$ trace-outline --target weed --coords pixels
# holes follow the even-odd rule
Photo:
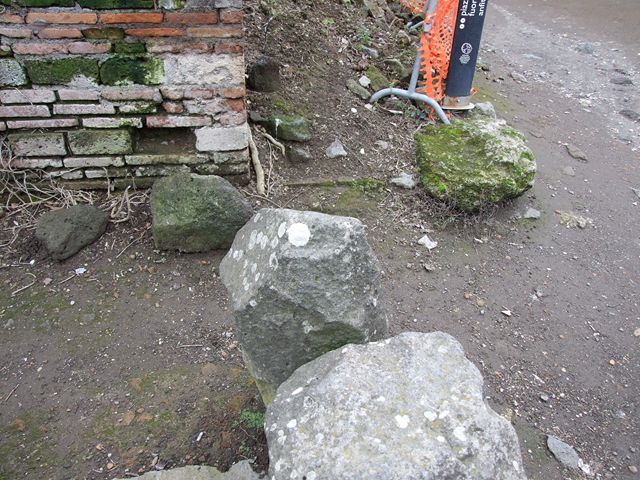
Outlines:
[[[357,28],[356,33],[356,38],[359,44],[366,46],[370,46],[372,42],[372,37],[369,29],[365,26],[362,25]]]
[[[260,429],[264,429],[264,412],[247,410],[242,410],[239,419],[242,424],[249,428]]]

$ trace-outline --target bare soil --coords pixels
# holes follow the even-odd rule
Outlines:
[[[369,238],[383,266],[385,292],[392,332],[441,330],[456,336],[485,377],[487,402],[513,422],[519,434],[527,473],[531,480],[581,478],[582,473],[564,471],[544,447],[545,434],[554,434],[575,447],[597,478],[637,479],[628,466],[640,466],[640,426],[638,422],[640,315],[639,301],[640,255],[639,199],[630,187],[640,188],[638,125],[617,113],[623,108],[638,109],[638,59],[604,33],[614,23],[598,22],[584,8],[567,23],[551,21],[564,13],[547,4],[548,15],[528,15],[520,0],[501,0],[490,4],[481,62],[476,78],[479,100],[492,100],[500,116],[526,133],[539,165],[536,187],[516,201],[473,217],[460,215],[419,192],[393,188],[387,180],[401,171],[414,172],[413,134],[425,121],[411,104],[390,101],[370,109],[344,87],[347,78],[357,79],[369,64],[375,64],[391,78],[402,81],[383,59],[397,58],[409,68],[414,50],[398,33],[402,20],[366,18],[360,7],[336,3],[280,0],[247,3],[248,62],[266,53],[283,62],[284,87],[277,93],[250,95],[250,110],[304,115],[312,122],[311,163],[290,164],[256,132],[263,163],[269,175],[269,200],[257,198],[253,184],[243,189],[257,208],[269,205],[356,216],[368,224]],[[267,466],[266,442],[259,426],[264,405],[243,366],[224,289],[215,272],[225,252],[190,255],[156,251],[150,234],[148,206],[135,207],[130,221],[112,225],[98,242],[61,264],[47,260],[28,231],[0,253],[0,479],[112,479],[159,468],[204,463],[225,469],[241,458],[254,458],[259,469]],[[592,220],[584,229],[561,226],[556,210],[572,211]],[[350,155],[341,159],[328,159],[323,151],[338,137]],[[10,213],[0,220],[4,240],[21,218]],[[415,242],[426,232],[440,244],[431,253]],[[575,145],[586,153],[587,163],[570,157],[565,144]],[[366,44],[381,51],[380,59],[365,59],[359,50]],[[578,48],[599,34],[594,24],[604,32],[590,54]],[[529,205],[543,212],[539,221],[520,218]],[[636,86],[613,85],[609,79],[623,75]],[[638,26],[637,9],[619,21]],[[88,269],[82,276],[73,274],[78,266]]]

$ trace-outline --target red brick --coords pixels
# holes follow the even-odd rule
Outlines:
[[[35,12],[31,11],[27,14],[26,21],[28,23],[37,23],[60,24],[95,24],[97,21],[97,15],[94,13],[84,13],[62,12]]]
[[[126,29],[124,34],[136,37],[175,37],[182,36],[183,33],[182,30],[175,28],[133,28],[131,29]]]
[[[20,106],[0,106],[0,117],[8,118],[19,117],[50,117],[51,115],[48,107],[44,105],[22,105]]]
[[[76,38],[83,38],[82,32],[78,29],[72,28],[46,28],[37,32],[38,38],[49,39]]]
[[[101,23],[106,24],[125,24],[148,23],[162,23],[163,19],[163,13],[143,12],[137,13],[102,13],[100,16]]]
[[[15,38],[28,38],[32,36],[32,30],[25,28],[12,28],[4,27],[0,29],[0,36]]]
[[[68,45],[68,49],[69,53],[74,54],[101,54],[108,53],[111,49],[111,43],[101,43],[79,42],[73,42]]]
[[[215,95],[215,89],[209,88],[187,87],[184,91],[184,99],[212,99]]]
[[[201,42],[180,42],[174,41],[172,42],[160,41],[147,44],[147,51],[150,53],[173,53],[196,52],[205,52],[210,51],[213,47],[207,43]]]
[[[182,103],[178,102],[164,102],[162,105],[163,109],[168,113],[176,114],[183,113],[184,111],[184,107]]]
[[[243,10],[227,9],[222,9],[220,15],[220,19],[222,23],[229,24],[241,24],[243,20]]]
[[[158,89],[149,87],[107,87],[103,89],[101,94],[104,99],[113,101],[124,100],[154,100],[161,95],[159,95]]]
[[[240,44],[236,43],[219,43],[215,45],[215,53],[220,54],[236,54],[244,52],[244,46]]]
[[[225,101],[225,103],[229,110],[236,112],[241,112],[245,110],[245,105],[244,100],[240,99],[229,99]]]
[[[214,24],[218,22],[218,16],[216,11],[206,13],[202,12],[198,13],[167,13],[164,20],[168,23],[174,23],[186,25],[207,24]]]
[[[187,28],[187,34],[192,37],[205,38],[223,38],[242,37],[243,32],[241,26],[209,26],[205,27],[197,27]]]
[[[27,120],[9,121],[7,122],[10,129],[27,129],[50,128],[65,128],[78,126],[79,122],[76,118],[69,118],[67,119],[59,119],[37,120]]]
[[[0,102],[4,104],[22,104],[45,103],[51,103],[55,102],[55,95],[53,90],[41,89],[10,89],[8,90],[0,90]]]
[[[210,126],[212,122],[211,118],[207,116],[175,116],[167,115],[165,116],[148,116],[146,120],[147,127],[154,128],[190,127]]]
[[[99,99],[99,95],[97,91],[93,90],[85,90],[63,89],[59,89],[58,94],[60,100],[65,101],[96,101]]]
[[[0,14],[0,23],[24,23],[24,19],[22,16],[14,14],[4,13],[6,14]]]
[[[21,55],[48,55],[56,53],[67,53],[68,49],[67,44],[40,43],[27,42],[14,43],[12,47],[14,53]]]
[[[163,98],[170,100],[181,100],[184,95],[184,88],[176,87],[160,87],[161,95],[162,93]]]
[[[233,87],[223,88],[219,90],[219,93],[222,97],[227,98],[235,99],[244,97],[246,94],[246,90],[244,86],[239,87]]]

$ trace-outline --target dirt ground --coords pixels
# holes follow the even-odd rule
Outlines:
[[[600,2],[568,2],[560,7],[547,1],[538,10],[523,0],[498,0],[490,4],[477,80],[478,100],[492,100],[500,116],[525,133],[538,160],[537,185],[517,201],[474,217],[464,217],[420,193],[391,187],[387,180],[401,171],[415,172],[412,134],[423,122],[409,103],[388,102],[371,109],[344,88],[347,78],[357,79],[369,63],[379,66],[390,78],[400,78],[383,59],[397,58],[409,68],[413,49],[398,32],[403,22],[367,18],[357,6],[318,1],[265,0],[246,4],[249,62],[264,52],[283,62],[284,86],[277,94],[250,94],[250,110],[302,114],[313,120],[312,162],[291,165],[256,134],[269,178],[270,200],[256,198],[253,184],[243,189],[255,205],[317,210],[360,217],[367,225],[370,241],[383,266],[385,298],[392,332],[441,330],[456,336],[485,377],[487,402],[516,425],[529,479],[583,478],[583,473],[563,471],[544,447],[544,434],[554,434],[576,448],[596,478],[639,478],[628,467],[640,467],[640,425],[638,421],[640,316],[639,300],[640,256],[639,198],[631,188],[640,188],[639,126],[617,112],[624,109],[640,111],[637,41],[638,8],[592,11]],[[161,468],[203,463],[226,469],[238,459],[253,458],[262,469],[268,462],[261,425],[264,407],[243,365],[233,329],[225,291],[215,272],[225,252],[190,255],[156,251],[149,230],[149,210],[144,202],[134,208],[130,221],[111,225],[98,242],[62,264],[46,260],[27,228],[0,256],[0,479],[110,479]],[[584,229],[561,226],[556,210],[572,211],[591,220]],[[342,159],[327,159],[323,151],[338,137],[350,155]],[[1,221],[1,241],[9,241],[19,217],[8,214]],[[426,232],[440,244],[430,252],[415,242]],[[364,60],[357,45],[379,49],[380,59]],[[538,221],[520,218],[529,205],[543,213]],[[570,157],[566,143],[586,153],[586,162]],[[331,184],[331,179],[355,179],[351,184]],[[95,195],[96,204],[106,205],[110,199]]]

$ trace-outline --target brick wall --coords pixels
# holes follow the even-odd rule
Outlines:
[[[134,178],[137,185],[149,185],[155,177],[181,171],[222,175],[237,183],[248,182],[248,162],[242,34],[242,0],[0,0],[0,135],[4,135],[14,155],[13,164],[16,168],[41,169],[79,188],[104,187],[107,176],[113,184],[129,184]]]

